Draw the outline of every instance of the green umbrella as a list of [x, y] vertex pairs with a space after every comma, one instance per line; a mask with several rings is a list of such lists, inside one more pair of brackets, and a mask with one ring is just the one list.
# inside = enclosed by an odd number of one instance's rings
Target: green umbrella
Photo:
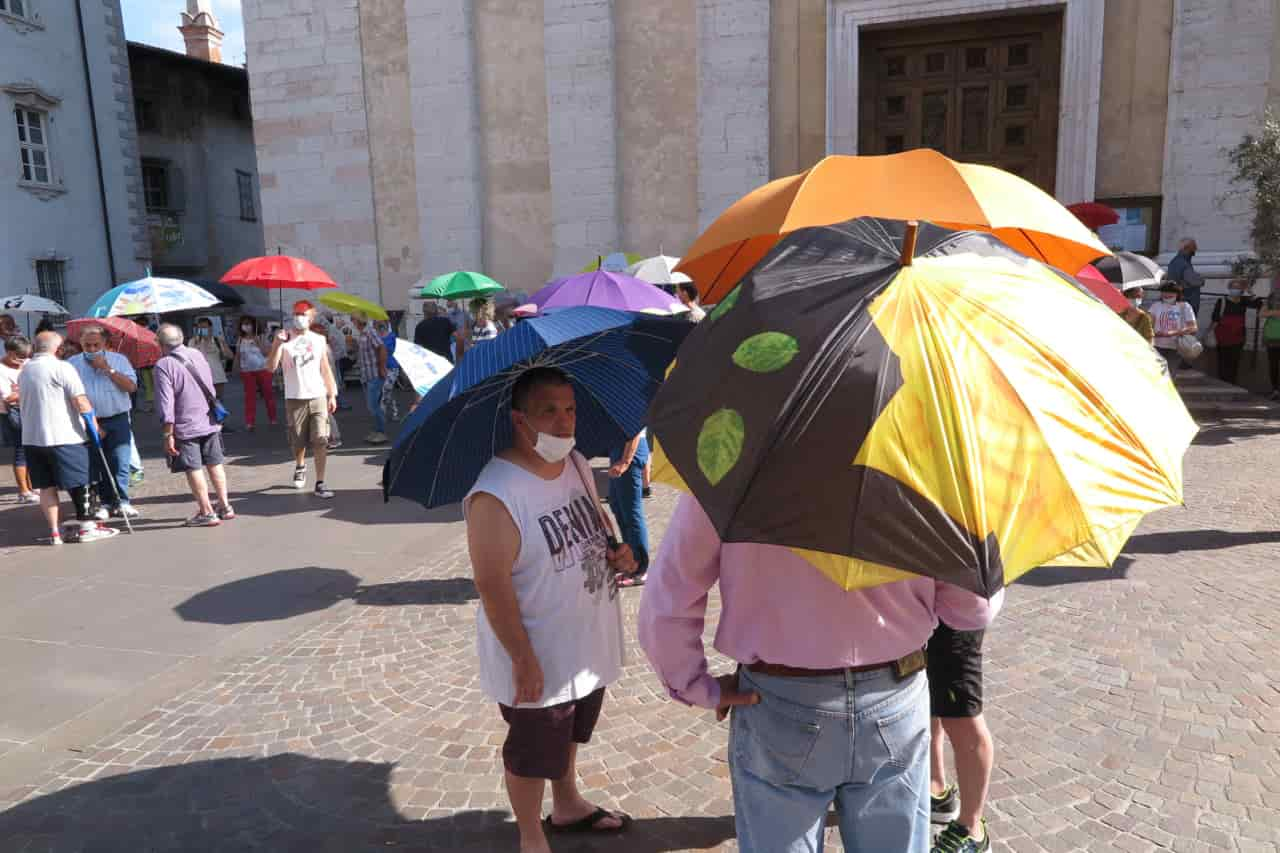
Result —
[[500, 283], [480, 273], [467, 271], [457, 271], [436, 277], [420, 289], [415, 288], [414, 295], [419, 298], [428, 299], [462, 300], [480, 297], [491, 297], [505, 289]]

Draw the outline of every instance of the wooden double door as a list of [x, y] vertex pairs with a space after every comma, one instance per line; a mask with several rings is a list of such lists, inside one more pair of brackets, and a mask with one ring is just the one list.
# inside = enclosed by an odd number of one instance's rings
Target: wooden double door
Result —
[[933, 148], [957, 160], [994, 165], [1024, 177], [1053, 194], [1056, 174], [1062, 23], [1060, 11], [864, 32], [860, 37], [859, 152], [867, 154], [882, 154], [922, 147]]

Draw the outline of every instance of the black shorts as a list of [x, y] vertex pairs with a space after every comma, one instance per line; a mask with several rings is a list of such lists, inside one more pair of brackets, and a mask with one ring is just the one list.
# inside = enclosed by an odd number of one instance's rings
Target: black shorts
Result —
[[956, 631], [940, 622], [927, 645], [927, 668], [930, 694], [931, 716], [942, 718], [969, 718], [979, 716], [983, 711], [982, 649], [985, 631]]
[[218, 465], [224, 463], [224, 453], [220, 430], [201, 437], [190, 439], [175, 439], [175, 445], [179, 455], [169, 457], [170, 470], [174, 473], [182, 473], [199, 470], [207, 466]]
[[0, 413], [0, 436], [3, 440], [4, 446], [14, 447], [13, 465], [17, 467], [25, 467], [26, 463], [24, 445], [22, 444], [21, 427], [13, 425], [10, 421], [7, 413]]
[[55, 488], [65, 490], [87, 486], [90, 481], [90, 459], [88, 446], [84, 444], [45, 446], [25, 445], [24, 450], [32, 489]]
[[503, 765], [512, 775], [526, 778], [561, 779], [569, 770], [569, 750], [572, 743], [584, 744], [589, 742], [602, 710], [604, 691], [602, 687], [585, 697], [562, 704], [540, 708], [514, 708], [499, 704], [502, 716], [510, 727], [503, 748]]

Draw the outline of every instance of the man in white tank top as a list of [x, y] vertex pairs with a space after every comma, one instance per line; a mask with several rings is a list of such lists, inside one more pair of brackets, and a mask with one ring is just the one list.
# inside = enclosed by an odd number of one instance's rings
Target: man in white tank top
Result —
[[[574, 390], [563, 373], [547, 367], [524, 372], [512, 389], [513, 446], [490, 461], [464, 502], [471, 559], [482, 607], [477, 620], [478, 648], [482, 689], [499, 707], [510, 728], [503, 749], [506, 785], [520, 834], [520, 853], [550, 853], [545, 832], [615, 833], [628, 827], [630, 818], [588, 803], [577, 789], [576, 758], [578, 744], [588, 742], [601, 711], [605, 686], [620, 677], [625, 654], [615, 572], [635, 572], [636, 564], [628, 546], [609, 548], [609, 537], [585, 460], [573, 451], [576, 412]], [[553, 809], [545, 822], [540, 818], [545, 779], [552, 781]]]
[[294, 304], [290, 331], [280, 330], [275, 334], [266, 369], [273, 372], [283, 363], [284, 368], [286, 417], [289, 439], [295, 462], [293, 487], [300, 490], [306, 487], [306, 470], [305, 456], [308, 445], [312, 448], [316, 465], [315, 496], [329, 500], [334, 494], [325, 484], [327, 448], [330, 435], [329, 418], [336, 410], [336, 383], [331, 366], [326, 337], [309, 329], [317, 311], [310, 302], [303, 300]]

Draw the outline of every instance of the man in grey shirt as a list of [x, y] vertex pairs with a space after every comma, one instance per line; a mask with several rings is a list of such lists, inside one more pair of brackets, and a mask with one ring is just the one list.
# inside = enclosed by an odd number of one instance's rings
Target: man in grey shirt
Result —
[[48, 545], [62, 545], [63, 538], [59, 522], [59, 489], [67, 490], [75, 507], [77, 523], [68, 522], [68, 540], [86, 543], [113, 536], [119, 532], [96, 522], [89, 513], [88, 488], [91, 467], [86, 428], [82, 415], [87, 415], [96, 435], [97, 423], [80, 377], [73, 366], [55, 357], [64, 340], [57, 332], [42, 332], [36, 336], [33, 356], [19, 375], [19, 396], [22, 402], [22, 438], [32, 487], [39, 491], [41, 509], [49, 529]]

